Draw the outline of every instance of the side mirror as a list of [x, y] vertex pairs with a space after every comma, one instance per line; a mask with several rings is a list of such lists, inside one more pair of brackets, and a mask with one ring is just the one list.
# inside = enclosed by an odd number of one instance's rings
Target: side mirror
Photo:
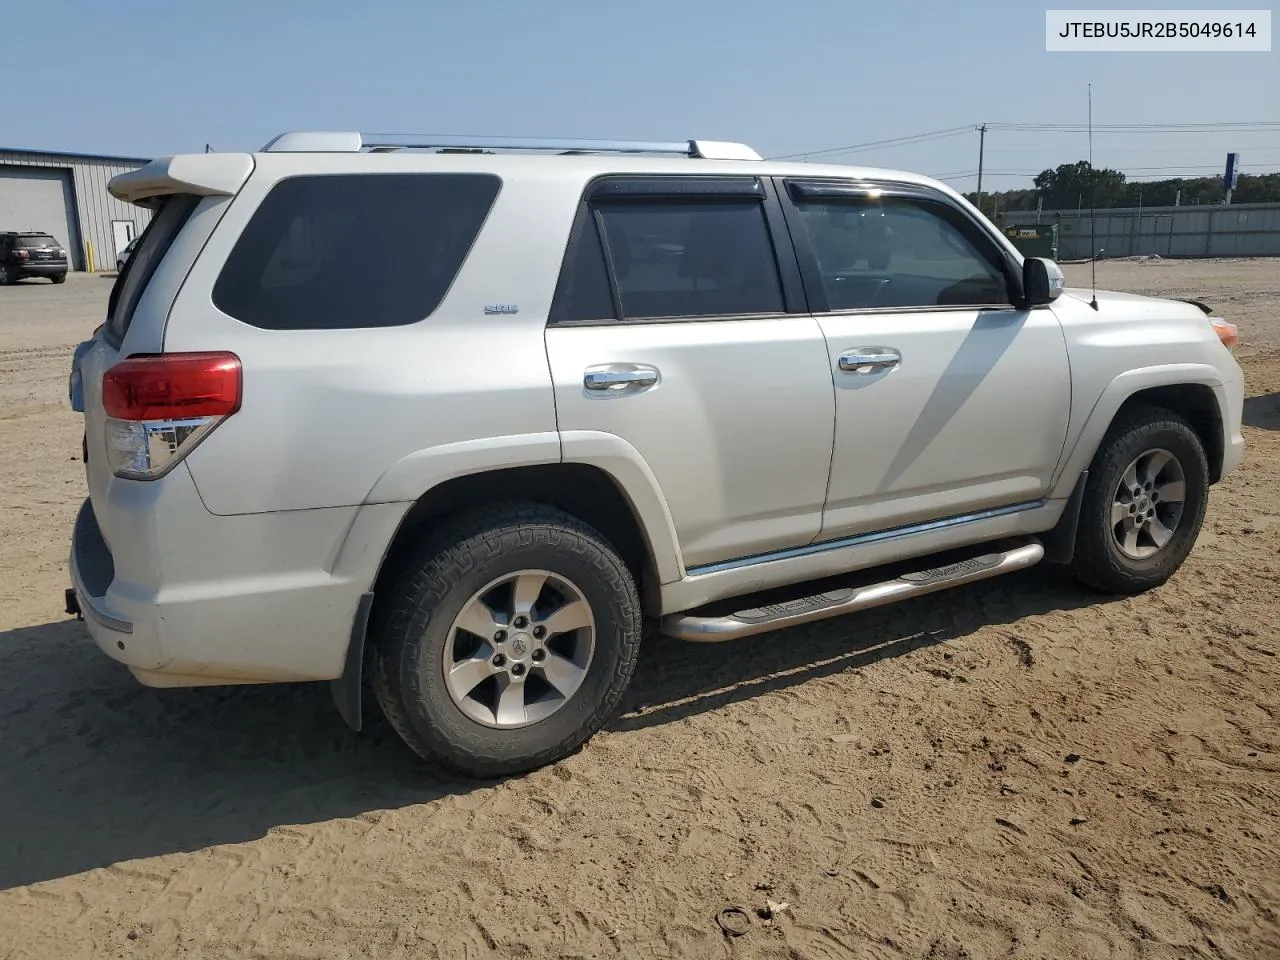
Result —
[[1057, 299], [1065, 289], [1065, 277], [1057, 263], [1049, 259], [1032, 257], [1024, 259], [1023, 268], [1023, 287], [1026, 306], [1030, 308], [1047, 304]]

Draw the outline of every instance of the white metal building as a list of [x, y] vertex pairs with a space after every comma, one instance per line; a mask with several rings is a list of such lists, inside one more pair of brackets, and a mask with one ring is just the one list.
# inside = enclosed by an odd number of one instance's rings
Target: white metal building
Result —
[[145, 227], [150, 215], [146, 210], [114, 199], [105, 189], [112, 176], [145, 165], [146, 159], [5, 148], [0, 147], [0, 231], [39, 231], [51, 234], [66, 247], [74, 270], [114, 270], [117, 252]]

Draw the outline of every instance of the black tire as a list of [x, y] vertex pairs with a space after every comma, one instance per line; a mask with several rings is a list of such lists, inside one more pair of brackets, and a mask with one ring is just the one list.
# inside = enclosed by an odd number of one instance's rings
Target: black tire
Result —
[[[1160, 407], [1135, 408], [1113, 424], [1092, 461], [1082, 502], [1073, 561], [1073, 573], [1077, 580], [1091, 589], [1114, 594], [1135, 594], [1165, 583], [1182, 564], [1195, 544], [1206, 512], [1209, 488], [1209, 470], [1204, 446], [1192, 426], [1182, 416]], [[1182, 469], [1185, 489], [1183, 504], [1172, 536], [1149, 557], [1134, 558], [1123, 551], [1110, 521], [1116, 494], [1127, 467], [1149, 450], [1163, 450], [1172, 454]]]
[[[640, 603], [633, 577], [614, 549], [597, 531], [560, 510], [536, 504], [510, 504], [483, 509], [460, 519], [405, 561], [394, 584], [376, 599], [371, 678], [374, 693], [393, 728], [420, 757], [466, 776], [485, 778], [508, 776], [532, 770], [569, 755], [600, 729], [613, 713], [633, 675], [640, 645], [642, 618]], [[453, 701], [445, 682], [444, 657], [454, 620], [477, 592], [502, 576], [529, 569], [548, 571], [571, 580], [588, 603], [596, 624], [593, 655], [580, 686], [556, 712], [536, 723], [515, 729], [497, 729], [473, 720]]]
[[12, 267], [6, 265], [0, 264], [0, 286], [16, 284], [16, 275]]
[[53, 284], [61, 284], [65, 283], [66, 279], [66, 273], [55, 275], [50, 278]]

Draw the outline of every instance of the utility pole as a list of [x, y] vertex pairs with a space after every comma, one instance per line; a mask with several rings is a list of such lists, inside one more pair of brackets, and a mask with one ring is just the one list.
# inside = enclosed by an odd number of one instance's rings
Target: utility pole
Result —
[[985, 133], [988, 126], [984, 123], [978, 127], [980, 135], [979, 158], [977, 188], [978, 210], [982, 211], [982, 186], [984, 159], [984, 151]]

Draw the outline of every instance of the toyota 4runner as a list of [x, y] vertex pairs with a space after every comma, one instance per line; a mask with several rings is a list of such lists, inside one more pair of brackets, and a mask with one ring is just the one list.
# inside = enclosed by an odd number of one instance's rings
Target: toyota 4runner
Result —
[[720, 642], [904, 599], [1054, 561], [1097, 590], [1130, 594], [1162, 584], [1188, 556], [1203, 521], [1209, 489], [1241, 460], [1242, 374], [1230, 351], [1236, 330], [1193, 302], [1066, 289], [1055, 263], [1023, 256], [955, 190], [920, 175], [882, 170], [764, 161], [745, 145], [721, 142], [369, 141], [354, 133], [292, 133], [251, 154], [172, 155], [112, 179], [110, 193], [155, 213], [113, 289], [105, 322], [74, 354], [70, 402], [84, 414], [88, 496], [75, 523], [67, 601], [102, 649], [150, 687], [329, 680], [342, 717], [359, 730], [366, 684], [401, 737], [422, 757], [477, 777], [522, 772], [567, 755], [607, 721], [633, 674], [645, 618], [679, 639]]

